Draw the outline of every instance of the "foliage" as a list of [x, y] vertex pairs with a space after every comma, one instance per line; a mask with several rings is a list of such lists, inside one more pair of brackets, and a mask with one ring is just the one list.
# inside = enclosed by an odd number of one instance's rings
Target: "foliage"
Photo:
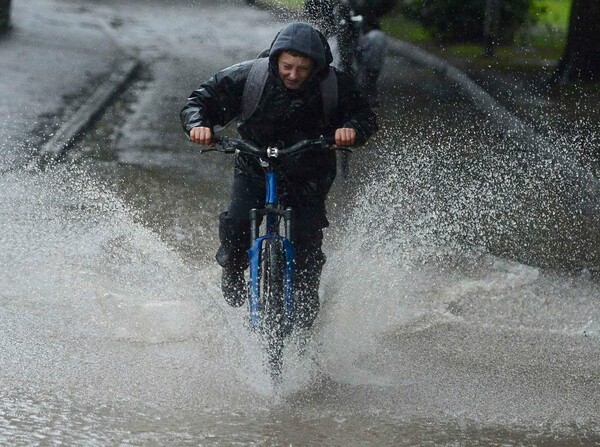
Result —
[[[433, 36], [442, 41], [449, 42], [480, 42], [483, 38], [483, 31], [485, 4], [485, 0], [400, 0], [400, 10], [409, 17], [418, 20]], [[504, 43], [510, 43], [518, 29], [529, 22], [533, 21], [542, 10], [544, 6], [534, 0], [503, 0], [501, 10], [501, 31], [500, 40]]]
[[413, 20], [408, 20], [402, 16], [392, 15], [394, 16], [384, 16], [382, 20], [382, 29], [386, 34], [397, 38], [414, 42], [421, 42], [430, 39], [429, 33], [417, 22]]
[[558, 29], [566, 30], [568, 27], [571, 5], [572, 0], [534, 0], [534, 9], [532, 13], [537, 15], [536, 19], [537, 19], [539, 25], [554, 27]]
[[304, 0], [277, 0], [275, 1], [267, 1], [267, 3], [271, 3], [277, 5], [288, 7], [294, 9], [299, 9], [303, 8]]

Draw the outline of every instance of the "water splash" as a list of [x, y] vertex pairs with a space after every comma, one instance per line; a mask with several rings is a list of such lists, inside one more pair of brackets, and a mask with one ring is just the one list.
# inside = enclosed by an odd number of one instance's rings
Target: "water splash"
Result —
[[182, 405], [239, 408], [260, 405], [263, 400], [256, 392], [242, 392], [247, 386], [241, 365], [257, 360], [241, 356], [237, 339], [243, 327], [232, 328], [226, 324], [226, 312], [218, 301], [216, 268], [197, 268], [188, 264], [150, 229], [140, 223], [136, 212], [116, 198], [114, 186], [92, 178], [83, 166], [60, 166], [43, 174], [14, 171], [0, 176], [2, 219], [0, 223], [0, 270], [2, 317], [5, 337], [0, 337], [3, 355], [3, 375], [6, 386], [22, 388], [43, 396], [97, 404], [120, 402], [120, 406], [138, 408], [157, 405], [165, 409], [178, 408]]
[[[439, 139], [434, 135], [420, 143], [386, 135], [372, 173], [360, 185], [350, 211], [342, 216], [343, 229], [336, 229], [323, 281], [324, 306], [318, 322], [320, 361], [327, 376], [354, 389], [386, 390], [377, 395], [378, 408], [395, 408], [399, 414], [418, 417], [463, 418], [502, 424], [533, 423], [552, 420], [557, 428], [572, 421], [594, 421], [598, 403], [597, 372], [589, 359], [597, 355], [598, 333], [593, 331], [600, 318], [599, 292], [596, 282], [589, 275], [542, 268], [550, 260], [585, 260], [585, 249], [594, 253], [595, 247], [572, 245], [582, 233], [581, 220], [563, 221], [574, 203], [569, 198], [590, 197], [585, 189], [569, 189], [572, 170], [554, 163], [522, 164], [522, 159], [473, 144], [464, 146], [445, 135]], [[538, 246], [537, 265], [527, 265], [518, 259], [525, 253], [535, 253]]]

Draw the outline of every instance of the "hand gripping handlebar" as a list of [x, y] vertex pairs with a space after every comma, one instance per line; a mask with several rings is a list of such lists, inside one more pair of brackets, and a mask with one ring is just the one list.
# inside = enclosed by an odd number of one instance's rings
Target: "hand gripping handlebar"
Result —
[[[270, 147], [268, 148], [260, 148], [241, 139], [233, 138], [222, 136], [215, 136], [212, 141], [220, 147], [210, 147], [206, 149], [202, 149], [200, 153], [215, 151], [226, 153], [243, 153], [255, 156], [261, 158], [283, 158], [310, 150], [321, 149], [331, 149], [335, 142], [335, 139], [321, 136], [320, 138], [303, 140], [289, 147], [285, 148]], [[336, 147], [333, 149], [352, 152], [351, 148], [343, 147]]]

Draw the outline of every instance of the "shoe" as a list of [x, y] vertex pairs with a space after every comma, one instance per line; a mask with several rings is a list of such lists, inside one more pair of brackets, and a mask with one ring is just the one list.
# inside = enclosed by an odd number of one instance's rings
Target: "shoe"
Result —
[[241, 307], [244, 303], [246, 299], [246, 284], [243, 269], [229, 268], [222, 268], [221, 287], [224, 298], [229, 305], [233, 307]]

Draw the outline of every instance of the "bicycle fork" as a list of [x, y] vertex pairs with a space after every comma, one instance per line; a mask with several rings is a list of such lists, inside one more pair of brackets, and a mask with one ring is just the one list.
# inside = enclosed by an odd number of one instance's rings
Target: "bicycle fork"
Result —
[[[276, 239], [281, 241], [285, 258], [284, 275], [284, 334], [288, 334], [293, 327], [295, 316], [294, 282], [295, 252], [292, 242], [292, 228], [293, 212], [292, 208], [282, 209], [278, 206], [277, 187], [277, 174], [272, 171], [266, 171], [266, 192], [265, 209], [251, 209], [250, 214], [250, 231], [251, 243], [249, 251], [249, 274], [250, 278], [249, 297], [250, 324], [252, 329], [258, 329], [260, 325], [261, 301], [260, 293], [261, 259], [264, 242], [268, 239]], [[266, 215], [266, 235], [259, 236], [260, 220]], [[279, 222], [283, 218], [285, 231], [283, 237], [279, 233]]]

